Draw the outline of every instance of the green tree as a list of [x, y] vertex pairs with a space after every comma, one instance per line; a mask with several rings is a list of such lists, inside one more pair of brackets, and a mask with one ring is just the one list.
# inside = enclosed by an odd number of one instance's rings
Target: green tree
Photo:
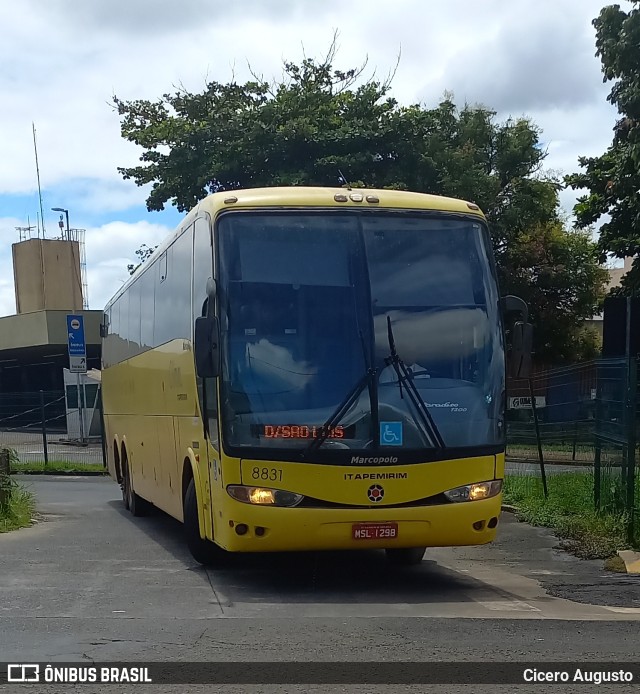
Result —
[[[464, 198], [480, 205], [490, 220], [502, 292], [519, 293], [532, 307], [532, 315], [553, 323], [553, 330], [540, 324], [536, 339], [537, 355], [551, 361], [582, 356], [576, 352], [578, 323], [591, 315], [603, 285], [594, 247], [585, 235], [566, 233], [558, 214], [559, 181], [541, 170], [546, 153], [540, 145], [538, 128], [526, 118], [497, 122], [495, 112], [481, 106], [457, 106], [450, 94], [432, 109], [418, 104], [402, 106], [389, 96], [390, 80], [363, 79], [363, 68], [344, 71], [333, 69], [334, 48], [323, 62], [305, 59], [300, 65], [285, 62], [283, 79], [275, 85], [257, 78], [244, 84], [210, 82], [202, 92], [166, 94], [157, 101], [113, 99], [121, 119], [122, 136], [142, 147], [141, 165], [119, 169], [123, 176], [141, 185], [152, 184], [146, 207], [159, 211], [169, 201], [185, 212], [210, 192], [245, 187], [284, 185], [338, 185], [341, 171], [353, 186], [405, 189]], [[568, 254], [587, 265], [581, 269], [564, 256]], [[553, 305], [561, 293], [563, 298], [554, 311]], [[533, 276], [532, 284], [521, 280]], [[546, 242], [552, 247], [543, 252]]]
[[130, 264], [126, 267], [130, 275], [133, 275], [135, 272], [153, 253], [158, 246], [150, 247], [145, 244], [142, 244], [135, 252], [138, 257], [139, 262], [135, 264]]
[[[596, 54], [601, 60], [604, 81], [614, 82], [607, 99], [616, 106], [621, 116], [615, 125], [612, 143], [600, 157], [580, 157], [579, 163], [583, 171], [566, 177], [566, 183], [575, 189], [587, 189], [586, 193], [578, 198], [575, 210], [578, 224], [583, 227], [593, 224], [605, 215], [610, 217], [600, 228], [599, 245], [603, 259], [609, 253], [619, 258], [640, 255], [640, 1], [632, 0], [632, 9], [625, 13], [618, 5], [606, 6], [593, 22], [596, 32]], [[622, 294], [637, 294], [640, 290], [640, 261], [635, 260], [631, 271], [623, 281]]]
[[597, 314], [604, 292], [604, 284], [608, 278], [608, 273], [598, 262], [598, 249], [587, 230], [566, 230], [560, 221], [531, 227], [522, 233], [511, 245], [504, 261], [511, 274], [506, 282], [509, 293], [524, 297], [530, 307], [531, 320], [535, 327], [536, 353], [539, 359], [548, 365], [595, 357], [598, 351], [594, 333], [585, 332], [584, 322]]

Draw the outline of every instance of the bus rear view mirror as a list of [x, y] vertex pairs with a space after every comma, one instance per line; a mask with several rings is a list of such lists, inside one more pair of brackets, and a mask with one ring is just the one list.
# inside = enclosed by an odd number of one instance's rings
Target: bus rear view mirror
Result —
[[513, 378], [525, 379], [530, 377], [531, 371], [532, 355], [533, 333], [533, 326], [529, 323], [519, 321], [514, 324], [512, 331], [512, 339], [510, 365], [510, 373]]
[[219, 354], [218, 353], [219, 335], [217, 318], [212, 316], [205, 316], [203, 317], [198, 317], [195, 322], [195, 333], [194, 346], [196, 370], [198, 376], [202, 378], [212, 378], [218, 375]]
[[509, 326], [514, 320], [526, 323], [528, 320], [528, 307], [525, 301], [519, 297], [512, 295], [509, 295], [502, 297], [500, 301], [504, 319]]

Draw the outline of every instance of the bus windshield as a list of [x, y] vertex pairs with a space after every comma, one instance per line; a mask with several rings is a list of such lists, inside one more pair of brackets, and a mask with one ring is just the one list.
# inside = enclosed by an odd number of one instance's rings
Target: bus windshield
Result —
[[223, 446], [242, 449], [242, 457], [274, 455], [295, 461], [314, 448], [370, 455], [373, 449], [387, 454], [443, 448], [454, 450], [502, 445], [503, 437], [504, 358], [497, 292], [487, 229], [477, 218], [433, 213], [358, 210], [331, 212], [268, 211], [227, 213], [221, 217], [217, 228], [220, 270], [219, 309], [221, 316]]

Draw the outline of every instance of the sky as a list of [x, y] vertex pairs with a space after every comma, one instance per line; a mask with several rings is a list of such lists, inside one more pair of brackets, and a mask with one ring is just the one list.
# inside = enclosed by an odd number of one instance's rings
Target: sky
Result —
[[[100, 310], [128, 277], [127, 267], [140, 244], [157, 245], [179, 222], [183, 215], [170, 206], [162, 212], [148, 212], [145, 205], [148, 189], [122, 179], [117, 167], [136, 165], [142, 150], [120, 137], [120, 121], [110, 102], [114, 94], [123, 100], [157, 98], [179, 85], [201, 92], [207, 80], [244, 82], [253, 71], [267, 78], [280, 76], [283, 61], [324, 56], [337, 29], [338, 35], [337, 67], [348, 69], [368, 60], [368, 67], [381, 77], [393, 70], [400, 55], [391, 93], [403, 104], [436, 105], [445, 91], [453, 92], [457, 104], [481, 103], [496, 110], [499, 118], [528, 116], [541, 127], [548, 154], [545, 166], [561, 174], [577, 171], [579, 155], [600, 155], [610, 143], [616, 112], [605, 100], [611, 85], [603, 84], [600, 63], [595, 56], [595, 34], [591, 22], [606, 2], [590, 0], [455, 0], [440, 4], [429, 0], [363, 0], [311, 2], [307, 0], [179, 0], [0, 0], [0, 65], [0, 316], [15, 313], [11, 244], [18, 241], [17, 226], [36, 225], [39, 213], [32, 122], [36, 132], [46, 238], [59, 235], [57, 206], [69, 210], [71, 227], [85, 228], [89, 307]], [[561, 194], [562, 207], [570, 214], [577, 193], [569, 190]]]

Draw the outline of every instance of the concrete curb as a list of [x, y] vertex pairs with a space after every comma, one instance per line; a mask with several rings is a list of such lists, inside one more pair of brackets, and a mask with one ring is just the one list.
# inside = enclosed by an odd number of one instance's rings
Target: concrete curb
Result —
[[512, 513], [517, 513], [518, 509], [514, 506], [507, 504], [502, 504], [502, 511]]
[[619, 550], [617, 553], [624, 563], [628, 574], [640, 574], [640, 552], [631, 550]]

